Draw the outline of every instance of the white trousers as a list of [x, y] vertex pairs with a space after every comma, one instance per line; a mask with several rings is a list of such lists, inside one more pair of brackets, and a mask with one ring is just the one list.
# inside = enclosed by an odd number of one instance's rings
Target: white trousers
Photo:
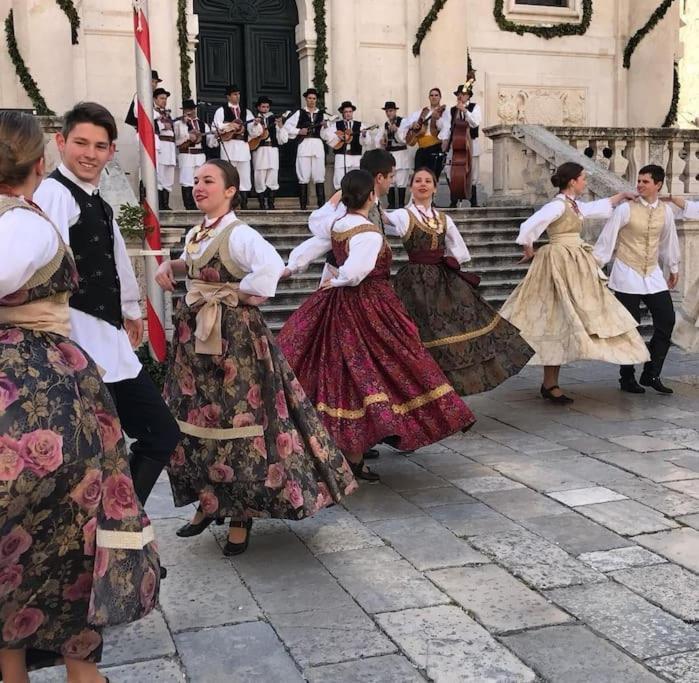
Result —
[[278, 175], [278, 169], [269, 168], [271, 169], [254, 170], [254, 182], [255, 190], [258, 194], [262, 193], [267, 189], [274, 191], [279, 190]]
[[157, 176], [158, 190], [165, 190], [171, 193], [174, 182], [176, 165], [157, 164]]
[[478, 183], [480, 176], [480, 156], [474, 156], [472, 159], [472, 168], [471, 179], [472, 185], [476, 185]]
[[325, 183], [325, 162], [324, 157], [301, 157], [297, 156], [296, 163], [296, 172], [298, 180], [300, 184], [308, 184], [309, 182], [318, 183]]
[[360, 155], [335, 155], [333, 182], [335, 190], [339, 190], [341, 186], [341, 182], [347, 172], [351, 170], [359, 168], [361, 157]]
[[393, 187], [406, 188], [409, 184], [410, 175], [412, 174], [413, 170], [412, 154], [410, 150], [401, 150], [392, 152], [391, 152], [396, 162]]
[[194, 175], [197, 169], [201, 167], [206, 161], [206, 157], [204, 154], [188, 155], [183, 154], [178, 156], [179, 170], [179, 178], [180, 186], [185, 187], [193, 187], [194, 183]]
[[251, 169], [250, 160], [245, 161], [231, 161], [230, 163], [238, 170], [240, 181], [239, 191], [247, 192], [251, 190], [252, 185], [251, 178]]

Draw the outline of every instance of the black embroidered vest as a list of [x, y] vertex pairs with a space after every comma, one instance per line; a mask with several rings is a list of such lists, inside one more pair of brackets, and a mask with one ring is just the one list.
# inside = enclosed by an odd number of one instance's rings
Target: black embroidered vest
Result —
[[[345, 154], [362, 156], [362, 149], [360, 141], [361, 129], [361, 122], [357, 121], [352, 121], [352, 128], [353, 136], [350, 145], [344, 145], [338, 149], [335, 150], [335, 155], [341, 155]], [[342, 120], [336, 123], [336, 129], [339, 131], [346, 129], [346, 122]]]
[[121, 309], [121, 294], [119, 278], [116, 267], [113, 228], [113, 210], [99, 195], [90, 195], [66, 177], [57, 169], [49, 176], [68, 189], [80, 208], [80, 215], [77, 221], [69, 230], [70, 246], [73, 252], [79, 276], [78, 291], [71, 296], [69, 303], [71, 307], [103, 320], [117, 328], [121, 328], [123, 321]]
[[322, 112], [318, 111], [315, 112], [312, 118], [307, 110], [301, 108], [297, 125], [298, 129], [308, 128], [312, 125], [317, 126], [308, 132], [306, 138], [320, 138], [321, 127], [320, 125], [323, 121], [323, 116]]
[[[388, 131], [390, 123], [387, 120], [384, 125], [385, 132], [387, 140], [386, 151], [392, 152], [395, 151], [402, 151], [407, 149], [407, 145], [398, 143], [395, 138], [395, 133], [390, 132]], [[396, 116], [394, 124], [399, 127], [402, 121], [402, 117]]]
[[260, 146], [273, 147], [278, 147], [277, 130], [274, 114], [269, 114], [265, 115], [262, 115], [264, 120], [264, 124], [269, 132], [269, 137], [260, 143]]
[[[246, 110], [241, 105], [237, 105], [239, 112], [239, 121], [241, 121], [245, 124], [243, 128], [243, 133], [232, 138], [235, 140], [242, 140], [247, 141], [248, 137], [247, 128], [247, 123], [245, 122]], [[224, 120], [227, 124], [236, 120], [233, 108], [228, 104], [223, 106]]]

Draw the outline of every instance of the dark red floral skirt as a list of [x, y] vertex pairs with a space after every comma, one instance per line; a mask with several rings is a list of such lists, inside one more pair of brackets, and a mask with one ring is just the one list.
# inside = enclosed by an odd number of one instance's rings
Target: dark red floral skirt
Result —
[[438, 441], [457, 431], [468, 429], [476, 418], [455, 392], [445, 376], [420, 341], [417, 329], [400, 302], [388, 280], [381, 278], [368, 278], [356, 287], [341, 287], [317, 291], [290, 317], [278, 336], [280, 347], [339, 447], [348, 455], [357, 456], [387, 438], [402, 450], [413, 450]]

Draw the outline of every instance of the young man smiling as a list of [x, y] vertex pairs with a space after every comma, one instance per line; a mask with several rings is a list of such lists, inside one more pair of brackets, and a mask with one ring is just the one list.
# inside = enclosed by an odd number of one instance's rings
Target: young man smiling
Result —
[[71, 246], [79, 273], [79, 289], [70, 299], [71, 337], [86, 350], [105, 372], [103, 378], [113, 397], [124, 432], [135, 440], [131, 447], [131, 472], [136, 493], [143, 505], [178, 443], [180, 435], [178, 426], [148, 374], [142, 367], [133, 349], [140, 345], [143, 335], [139, 288], [111, 207], [101, 198], [98, 187], [102, 170], [115, 153], [116, 125], [112, 114], [98, 103], [82, 102], [65, 114], [63, 129], [56, 137], [63, 163], [39, 187], [33, 198], [59, 229], [65, 242]]
[[[635, 378], [635, 366], [620, 366], [620, 389], [630, 393], [645, 393], [644, 386], [649, 386], [661, 393], [670, 394], [674, 391], [662, 383], [660, 376], [665, 358], [670, 347], [675, 318], [675, 314], [670, 292], [678, 283], [680, 251], [673, 211], [657, 197], [665, 178], [664, 170], [659, 166], [650, 164], [640, 169], [637, 182], [638, 200], [618, 205], [594, 246], [594, 255], [600, 265], [604, 266], [615, 256], [608, 285], [631, 314], [640, 322], [640, 305], [642, 301], [651, 313], [653, 324], [653, 334], [648, 346], [651, 358], [644, 367], [638, 383]], [[667, 282], [663, 274], [663, 266], [669, 273]]]

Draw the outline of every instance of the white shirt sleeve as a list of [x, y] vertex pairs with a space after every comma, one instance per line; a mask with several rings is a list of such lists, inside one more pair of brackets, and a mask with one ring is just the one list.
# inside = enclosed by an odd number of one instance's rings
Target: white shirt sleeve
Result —
[[330, 233], [334, 222], [346, 214], [346, 208], [340, 201], [336, 208], [329, 200], [321, 207], [310, 214], [308, 225], [311, 232], [314, 236], [330, 239]]
[[187, 127], [185, 123], [181, 120], [174, 121], [175, 142], [178, 146], [182, 144], [188, 140], [189, 132]]
[[293, 273], [303, 272], [307, 269], [311, 262], [323, 256], [332, 249], [332, 241], [327, 238], [313, 236], [304, 241], [291, 251], [288, 261], [287, 266]]
[[382, 149], [382, 142], [385, 129], [382, 125], [376, 132], [374, 136], [373, 145], [373, 149]]
[[612, 215], [614, 208], [609, 198], [605, 198], [599, 200], [587, 202], [577, 202], [578, 207], [584, 219], [585, 218], [590, 218], [609, 219]]
[[255, 138], [261, 136], [263, 132], [263, 127], [261, 123], [257, 121], [253, 121], [247, 125], [247, 130], [249, 138]]
[[446, 233], [445, 246], [446, 255], [454, 258], [460, 263], [464, 263], [471, 260], [471, 256], [463, 238], [451, 217], [446, 216]]
[[224, 119], [224, 107], [219, 107], [216, 111], [213, 118], [213, 128], [222, 128], [225, 122]]
[[142, 314], [139, 302], [141, 298], [139, 286], [133, 268], [131, 261], [127, 253], [124, 240], [116, 221], [113, 221], [114, 247], [115, 265], [120, 282], [122, 314], [124, 318], [133, 320], [142, 318]]
[[692, 201], [686, 200], [683, 215], [684, 220], [699, 220], [699, 201]]
[[69, 245], [69, 229], [76, 222], [80, 215], [79, 206], [69, 191], [61, 183], [49, 178], [43, 181], [34, 193], [33, 200], [47, 215], [58, 229], [65, 243]]
[[441, 117], [437, 121], [437, 127], [439, 132], [438, 137], [440, 140], [444, 141], [449, 139], [451, 135], [451, 115], [450, 108], [446, 107]]
[[387, 235], [399, 237], [404, 237], [410, 224], [410, 219], [409, 210], [405, 209], [392, 210], [384, 213], [388, 220], [384, 222], [384, 228]]
[[480, 106], [477, 104], [475, 104], [473, 111], [465, 110], [465, 118], [468, 123], [470, 127], [477, 127], [481, 125], [481, 118], [482, 118]]
[[229, 240], [230, 255], [239, 266], [248, 273], [240, 282], [240, 291], [245, 293], [269, 298], [275, 295], [280, 276], [285, 267], [282, 259], [271, 244], [264, 239], [259, 233], [249, 226], [240, 224], [231, 234]]
[[349, 239], [349, 254], [345, 262], [338, 270], [338, 276], [330, 281], [333, 287], [358, 286], [374, 268], [383, 244], [383, 238], [381, 234], [372, 231], [357, 234]]
[[276, 132], [277, 142], [280, 146], [287, 143], [290, 137], [289, 133], [284, 125], [280, 127], [276, 127]]
[[553, 200], [545, 205], [524, 222], [520, 226], [519, 234], [516, 240], [516, 243], [523, 246], [532, 246], [535, 241], [540, 237], [549, 225], [563, 215], [565, 208], [563, 200]]
[[321, 128], [320, 136], [328, 145], [333, 146], [339, 143], [339, 139], [337, 135], [338, 130], [336, 126], [328, 126]]
[[28, 210], [19, 208], [8, 211], [0, 220], [0, 246], [2, 250], [3, 264], [0, 270], [0, 299], [21, 289], [38, 270], [50, 262], [57, 252], [59, 245], [59, 238], [51, 224], [46, 219]]
[[663, 204], [665, 210], [666, 218], [664, 227], [660, 237], [659, 246], [659, 261], [661, 265], [667, 267], [670, 272], [674, 274], [679, 272], [679, 267], [681, 258], [679, 241], [673, 212], [670, 206]]
[[407, 133], [408, 129], [416, 122], [419, 117], [421, 110], [417, 112], [413, 112], [410, 116], [403, 118], [399, 127], [400, 132], [403, 139]]
[[215, 148], [219, 147], [219, 142], [217, 133], [213, 129], [209, 124], [205, 124], [206, 138], [206, 142], [208, 147]]
[[300, 110], [298, 110], [285, 122], [284, 127], [288, 134], [289, 139], [293, 139], [296, 138], [299, 132], [299, 128], [297, 126], [300, 116]]
[[604, 227], [597, 240], [593, 249], [593, 254], [596, 260], [601, 267], [605, 266], [612, 259], [616, 246], [619, 232], [621, 228], [628, 224], [630, 217], [630, 208], [628, 203], [624, 202], [615, 209]]

